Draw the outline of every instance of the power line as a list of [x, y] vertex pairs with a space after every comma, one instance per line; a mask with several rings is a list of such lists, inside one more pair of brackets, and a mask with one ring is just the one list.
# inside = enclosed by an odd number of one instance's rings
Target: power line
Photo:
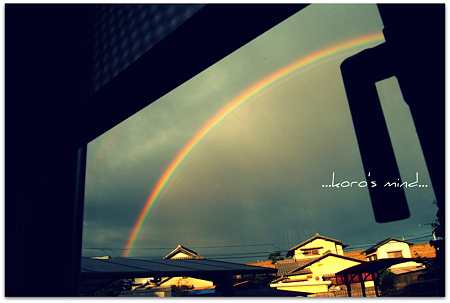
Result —
[[[404, 241], [409, 241], [418, 239], [423, 238], [429, 236], [431, 237], [432, 236], [429, 232], [425, 232], [427, 233], [419, 234], [410, 237], [414, 237], [415, 238], [410, 238], [406, 237], [405, 236]], [[376, 245], [373, 243], [371, 244], [365, 244], [351, 245], [351, 247], [352, 249], [357, 248], [370, 247]]]
[[[195, 246], [189, 247], [197, 249], [199, 248], [203, 249], [226, 248], [249, 247], [268, 246], [272, 246], [276, 248], [282, 252], [280, 253], [285, 253], [289, 250], [283, 249], [274, 244], [283, 244], [294, 243], [292, 242], [276, 242], [274, 243], [245, 244], [226, 245], [204, 246]], [[242, 258], [259, 257], [263, 257], [268, 256], [269, 252], [263, 252], [259, 252], [235, 253], [223, 254], [219, 254], [213, 255], [207, 258], [214, 259], [225, 259]], [[100, 250], [107, 254], [109, 254], [104, 250], [109, 250], [118, 257], [120, 257], [120, 255], [114, 251], [118, 251], [131, 250], [124, 248], [115, 248], [89, 247], [87, 248], [81, 248], [84, 250]], [[346, 250], [347, 252], [370, 248], [375, 244], [360, 244], [358, 245], [352, 245], [349, 250]], [[173, 250], [173, 247], [149, 247], [147, 248], [133, 248], [132, 250], [136, 251], [155, 250]], [[411, 238], [406, 238], [405, 241], [412, 241], [426, 238], [433, 236], [428, 233]]]
[[[236, 256], [218, 257], [207, 257], [208, 260], [217, 260], [234, 259], [253, 258], [259, 258], [266, 257], [269, 255], [267, 254], [260, 254], [262, 255], [257, 254], [259, 255], [241, 256]], [[159, 260], [161, 259], [157, 257], [139, 256], [135, 256], [137, 257], [132, 257], [135, 258], [146, 259], [155, 260]], [[269, 260], [267, 259], [267, 261], [271, 261]], [[120, 258], [122, 258], [121, 256]]]
[[[279, 242], [275, 243], [271, 243], [251, 244], [247, 244], [227, 245], [207, 246], [191, 246], [189, 247], [194, 249], [203, 248], [224, 248], [241, 247], [245, 247], [266, 246], [273, 246], [279, 249], [281, 249], [278, 247], [274, 245], [277, 244], [286, 244], [283, 242]], [[165, 249], [169, 249], [173, 250], [175, 248], [171, 247], [161, 248], [162, 247], [156, 248], [97, 248], [93, 247], [95, 248], [83, 248], [81, 249], [90, 250], [100, 250], [107, 249], [122, 250], [120, 251], [127, 250], [136, 250], [134, 251], [141, 250], [154, 250]]]
[[110, 251], [114, 253], [116, 256], [120, 257], [120, 255], [116, 253], [113, 249], [110, 249]]
[[431, 235], [428, 235], [424, 236], [416, 238], [408, 239], [409, 241], [421, 239], [426, 238], [430, 238], [433, 236]]
[[[241, 253], [242, 252], [232, 253], [216, 254], [208, 255], [208, 259], [212, 259], [215, 258], [219, 259], [224, 258], [230, 258], [243, 257], [241, 258], [251, 257], [256, 254], [258, 254], [258, 256], [264, 256], [269, 257], [267, 256], [271, 253], [268, 251], [255, 251], [257, 252], [253, 252]], [[144, 257], [147, 258], [151, 258], [153, 257], [158, 258], [161, 256], [146, 256]], [[111, 248], [110, 250], [115, 253]], [[119, 258], [120, 256], [116, 254]], [[145, 256], [140, 257], [142, 258]], [[286, 252], [288, 251], [283, 251]]]

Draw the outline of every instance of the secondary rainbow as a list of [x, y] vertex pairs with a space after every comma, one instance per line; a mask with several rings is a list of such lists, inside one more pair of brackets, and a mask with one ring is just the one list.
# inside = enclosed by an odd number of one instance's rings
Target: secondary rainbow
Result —
[[122, 257], [128, 257], [147, 217], [165, 192], [176, 173], [189, 156], [204, 138], [226, 118], [244, 104], [276, 85], [296, 75], [320, 64], [330, 61], [337, 57], [377, 45], [385, 41], [383, 34], [379, 32], [338, 44], [302, 58], [278, 70], [250, 87], [231, 101], [209, 120], [181, 150], [166, 169], [154, 187], [139, 216], [130, 235]]

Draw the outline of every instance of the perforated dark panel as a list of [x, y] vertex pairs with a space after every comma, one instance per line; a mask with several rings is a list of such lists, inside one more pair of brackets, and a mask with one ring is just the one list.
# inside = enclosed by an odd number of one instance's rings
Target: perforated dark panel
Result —
[[205, 5], [163, 4], [129, 4], [127, 5], [99, 5], [97, 10], [94, 31], [94, 45], [93, 92], [95, 92], [110, 80], [169, 34]]

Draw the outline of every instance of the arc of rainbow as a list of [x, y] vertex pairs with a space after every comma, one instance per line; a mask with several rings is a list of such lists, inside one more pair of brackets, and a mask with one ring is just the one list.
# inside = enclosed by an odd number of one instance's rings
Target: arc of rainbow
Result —
[[275, 85], [311, 68], [345, 54], [380, 44], [385, 41], [382, 32], [372, 34], [351, 40], [322, 50], [300, 59], [278, 70], [250, 87], [235, 98], [215, 114], [194, 136], [181, 150], [166, 169], [154, 187], [141, 212], [136, 222], [128, 240], [123, 256], [128, 257], [146, 219], [167, 188], [176, 173], [198, 144], [216, 127], [228, 116], [244, 104]]

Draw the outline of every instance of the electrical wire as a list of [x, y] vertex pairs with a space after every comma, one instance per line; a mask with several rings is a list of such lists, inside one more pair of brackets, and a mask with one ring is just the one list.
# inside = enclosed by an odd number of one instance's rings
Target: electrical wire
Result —
[[[235, 259], [246, 258], [263, 257], [267, 257], [270, 251], [260, 251], [256, 252], [245, 252], [247, 253], [239, 252], [219, 254], [213, 254], [207, 257], [209, 258], [207, 259], [218, 260]], [[204, 249], [225, 248], [248, 247], [271, 246], [279, 250], [283, 254], [288, 252], [289, 250], [281, 248], [274, 244], [288, 244], [294, 242], [278, 242], [274, 243], [246, 244], [227, 245], [205, 246], [195, 246], [189, 247], [197, 249], [199, 248]], [[129, 249], [121, 248], [101, 248], [89, 247], [87, 248], [81, 248], [84, 250], [98, 250], [103, 251], [106, 255], [110, 255], [105, 250], [111, 251], [115, 255], [120, 258], [122, 257], [115, 251], [123, 251]], [[349, 250], [346, 250], [346, 252], [351, 252], [355, 251], [362, 250], [372, 247], [375, 244], [360, 244], [352, 246]], [[173, 250], [173, 247], [153, 247], [151, 248], [132, 248], [136, 251], [157, 250]], [[426, 234], [414, 236], [411, 238], [406, 238], [405, 241], [411, 241], [428, 238], [433, 236], [427, 232]], [[160, 258], [160, 256], [156, 257], [143, 256], [141, 257], [134, 257], [137, 258]]]
[[[225, 248], [240, 247], [244, 247], [265, 246], [275, 246], [276, 248], [275, 244], [285, 244], [285, 242], [278, 242], [276, 243], [271, 243], [251, 244], [245, 244], [227, 245], [207, 246], [191, 246], [189, 247], [194, 249], [202, 248], [206, 249], [209, 248]], [[126, 250], [130, 250], [131, 248], [97, 248], [93, 247], [95, 248], [83, 248], [81, 249], [91, 250], [100, 249], [98, 250], [107, 249], [122, 250], [120, 251]], [[133, 251], [134, 250], [151, 250], [168, 249], [172, 249], [173, 251], [173, 247], [166, 247], [164, 248], [160, 247], [158, 248], [132, 248]]]

